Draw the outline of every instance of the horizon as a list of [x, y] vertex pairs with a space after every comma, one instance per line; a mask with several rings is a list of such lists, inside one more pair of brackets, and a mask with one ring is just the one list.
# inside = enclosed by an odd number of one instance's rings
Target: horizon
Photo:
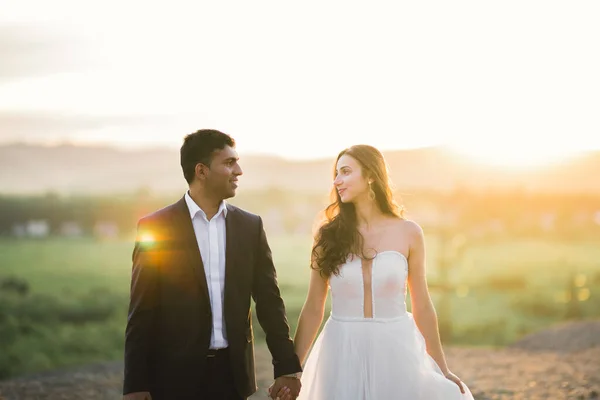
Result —
[[[485, 155], [479, 157], [457, 147], [443, 143], [415, 147], [393, 148], [378, 148], [384, 155], [388, 153], [435, 150], [441, 151], [448, 155], [466, 157], [469, 163], [496, 169], [513, 170], [526, 170], [550, 167], [557, 164], [579, 159], [600, 152], [600, 148], [594, 148], [568, 152], [550, 157], [545, 154], [542, 158], [522, 159], [512, 159], [518, 162], [507, 163], [497, 160], [486, 159]], [[53, 142], [19, 141], [0, 142], [0, 147], [23, 146], [45, 148], [49, 149], [65, 147], [112, 150], [129, 153], [137, 153], [157, 151], [179, 151], [180, 145], [156, 144], [134, 147], [121, 145], [117, 143], [108, 143], [104, 142], [94, 143], [87, 142], [79, 143], [67, 140]], [[311, 157], [287, 156], [273, 152], [252, 150], [246, 151], [240, 149], [236, 141], [236, 149], [239, 155], [245, 157], [279, 159], [288, 162], [315, 162], [333, 160], [342, 149], [341, 148], [334, 153], [327, 155], [319, 155]]]

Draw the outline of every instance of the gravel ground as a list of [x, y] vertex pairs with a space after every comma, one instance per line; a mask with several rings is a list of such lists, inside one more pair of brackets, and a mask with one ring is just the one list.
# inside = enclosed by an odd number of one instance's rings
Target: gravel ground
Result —
[[[600, 399], [600, 321], [567, 324], [533, 334], [504, 349], [460, 348], [449, 347], [445, 350], [451, 369], [468, 384], [477, 400], [505, 399], [522, 400]], [[122, 362], [113, 362], [85, 366], [80, 368], [55, 371], [0, 382], [0, 400], [69, 400], [73, 399], [100, 400], [119, 399], [122, 379]], [[271, 382], [272, 371], [269, 354], [265, 346], [257, 346], [256, 361], [260, 390], [250, 399], [255, 400], [266, 400], [266, 389]]]

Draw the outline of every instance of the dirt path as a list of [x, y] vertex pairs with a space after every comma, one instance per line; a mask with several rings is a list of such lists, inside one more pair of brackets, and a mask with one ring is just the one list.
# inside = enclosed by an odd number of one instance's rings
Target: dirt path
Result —
[[[600, 346], [592, 349], [571, 353], [544, 351], [531, 351], [519, 349], [494, 350], [467, 348], [448, 348], [446, 352], [450, 366], [471, 388], [477, 400], [506, 399], [552, 400], [573, 399], [600, 399]], [[0, 397], [7, 400], [69, 400], [73, 399], [100, 400], [119, 399], [122, 375], [122, 364], [118, 362], [86, 366], [81, 368], [60, 371], [7, 381], [0, 382]], [[265, 347], [259, 346], [256, 358], [260, 391], [250, 398], [256, 400], [266, 400], [265, 390], [271, 382], [271, 367], [269, 354]]]

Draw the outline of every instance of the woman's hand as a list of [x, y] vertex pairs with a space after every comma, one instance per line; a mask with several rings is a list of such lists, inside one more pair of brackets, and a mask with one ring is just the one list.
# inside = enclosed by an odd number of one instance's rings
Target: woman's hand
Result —
[[455, 375], [452, 372], [448, 371], [448, 372], [444, 374], [446, 378], [457, 384], [460, 389], [461, 393], [465, 394], [465, 391], [461, 380]]

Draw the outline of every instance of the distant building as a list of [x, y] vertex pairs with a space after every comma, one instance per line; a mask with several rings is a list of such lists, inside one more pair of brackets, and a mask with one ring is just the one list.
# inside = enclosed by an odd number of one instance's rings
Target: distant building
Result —
[[25, 228], [27, 236], [35, 238], [43, 238], [48, 236], [50, 232], [50, 228], [48, 222], [45, 220], [31, 220], [26, 223]]
[[26, 226], [25, 224], [20, 223], [18, 224], [14, 224], [12, 227], [11, 231], [13, 236], [20, 238], [25, 237], [27, 233]]
[[65, 221], [60, 225], [59, 232], [61, 236], [68, 237], [80, 237], [84, 234], [82, 227], [78, 222], [74, 221]]

